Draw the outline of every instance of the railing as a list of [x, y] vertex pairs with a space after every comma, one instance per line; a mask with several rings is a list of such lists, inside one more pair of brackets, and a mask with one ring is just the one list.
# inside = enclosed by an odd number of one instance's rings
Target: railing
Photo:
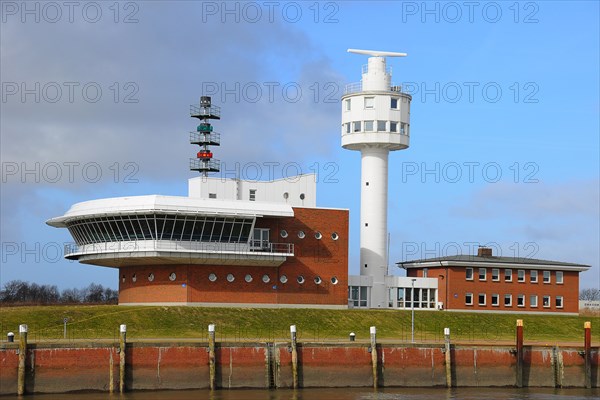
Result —
[[[362, 67], [362, 74], [364, 74], [368, 73], [368, 64], [363, 64]], [[392, 67], [390, 66], [386, 66], [386, 73], [391, 75], [392, 73]]]
[[[348, 94], [360, 92], [363, 90], [362, 87], [362, 82], [356, 82], [345, 85], [344, 94]], [[402, 86], [397, 84], [391, 84], [389, 88], [387, 90], [389, 91], [401, 93], [402, 89]]]
[[209, 117], [211, 116], [219, 118], [221, 113], [220, 107], [211, 105], [210, 107], [202, 107], [195, 105], [190, 105], [190, 116], [196, 117], [197, 116], [204, 116]]
[[265, 243], [259, 247], [252, 246], [248, 243], [201, 242], [193, 241], [173, 241], [151, 240], [139, 240], [137, 241], [127, 241], [107, 242], [84, 245], [80, 246], [74, 243], [65, 244], [64, 249], [64, 253], [65, 257], [79, 255], [103, 253], [157, 251], [189, 252], [196, 253], [263, 253], [287, 255], [294, 255], [294, 244], [288, 243]]
[[195, 131], [190, 132], [190, 144], [194, 144], [220, 145], [220, 134], [216, 133], [205, 134]]

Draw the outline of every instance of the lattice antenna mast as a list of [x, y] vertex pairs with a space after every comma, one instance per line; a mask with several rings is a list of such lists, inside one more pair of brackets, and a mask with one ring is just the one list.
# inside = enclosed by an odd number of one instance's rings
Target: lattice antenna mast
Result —
[[212, 119], [220, 120], [220, 107], [212, 105], [210, 96], [202, 96], [200, 100], [200, 105], [190, 105], [190, 117], [197, 118], [201, 121], [196, 131], [190, 132], [190, 144], [201, 146], [196, 158], [190, 158], [190, 170], [199, 172], [206, 178], [210, 172], [220, 172], [220, 161], [213, 159], [213, 154], [210, 150], [210, 146], [220, 146], [220, 134], [213, 132], [213, 127], [209, 121]]

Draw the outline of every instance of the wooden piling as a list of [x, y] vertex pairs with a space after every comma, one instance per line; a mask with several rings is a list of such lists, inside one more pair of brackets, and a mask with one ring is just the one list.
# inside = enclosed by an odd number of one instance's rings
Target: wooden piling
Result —
[[291, 352], [292, 372], [293, 388], [298, 390], [298, 365], [297, 344], [296, 325], [290, 325], [291, 343]]
[[126, 368], [126, 324], [122, 324], [120, 327], [120, 336], [119, 353], [120, 357], [119, 366], [119, 392], [123, 394], [125, 390]]
[[516, 385], [519, 389], [523, 387], [523, 364], [524, 360], [523, 353], [523, 320], [516, 320], [516, 358], [517, 356], [516, 364]]
[[371, 355], [373, 375], [373, 387], [376, 389], [378, 386], [378, 357], [377, 353], [376, 332], [376, 327], [371, 325], [370, 329], [370, 333]]
[[113, 350], [111, 347], [109, 355], [109, 392], [110, 394], [114, 393], [114, 370], [113, 372], [114, 366], [113, 354]]
[[451, 355], [450, 332], [450, 328], [444, 328], [445, 350], [445, 361], [446, 383], [446, 387], [451, 388], [452, 386], [452, 374]]
[[18, 371], [17, 382], [17, 394], [20, 396], [24, 395], [25, 391], [25, 367], [27, 351], [27, 338], [28, 326], [22, 323], [19, 327], [20, 338], [19, 343]]
[[585, 388], [591, 388], [592, 374], [592, 368], [591, 363], [592, 365], [591, 352], [591, 322], [587, 320], [584, 324], [584, 346], [585, 368]]
[[209, 384], [210, 390], [215, 390], [216, 386], [216, 372], [215, 341], [215, 325], [211, 323], [208, 327], [208, 339], [209, 361]]
[[563, 384], [564, 365], [563, 362], [562, 352], [558, 346], [553, 346], [553, 355], [554, 377], [555, 388], [562, 388]]

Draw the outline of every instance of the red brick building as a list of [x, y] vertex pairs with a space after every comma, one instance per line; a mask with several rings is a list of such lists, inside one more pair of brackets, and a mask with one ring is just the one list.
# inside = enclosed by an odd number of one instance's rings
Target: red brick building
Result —
[[591, 267], [586, 265], [535, 259], [493, 256], [491, 248], [480, 248], [476, 256], [467, 256], [461, 255], [427, 259], [398, 263], [401, 267], [406, 269], [408, 277], [438, 278], [438, 301], [444, 309], [453, 310], [491, 312], [535, 312], [578, 313], [579, 273]]
[[308, 306], [313, 307], [346, 308], [348, 303], [348, 210], [316, 208], [316, 177], [311, 174], [281, 180], [260, 182], [213, 178], [194, 178], [189, 181], [190, 197], [152, 195], [102, 199], [75, 204], [62, 216], [48, 220], [50, 226], [68, 228], [76, 243], [66, 246], [64, 257], [89, 264], [119, 269], [119, 304], [248, 305]]

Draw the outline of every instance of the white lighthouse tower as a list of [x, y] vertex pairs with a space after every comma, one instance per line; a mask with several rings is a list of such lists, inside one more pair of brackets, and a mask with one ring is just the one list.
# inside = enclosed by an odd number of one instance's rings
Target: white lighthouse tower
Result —
[[387, 254], [388, 160], [389, 151], [405, 149], [409, 147], [410, 124], [410, 95], [402, 92], [400, 86], [394, 86], [391, 82], [391, 68], [386, 67], [386, 57], [405, 57], [406, 53], [348, 49], [348, 52], [370, 56], [367, 65], [363, 65], [361, 82], [347, 85], [342, 100], [342, 148], [361, 151], [360, 275], [372, 277], [369, 308], [387, 307], [387, 293], [385, 281], [388, 263]]

